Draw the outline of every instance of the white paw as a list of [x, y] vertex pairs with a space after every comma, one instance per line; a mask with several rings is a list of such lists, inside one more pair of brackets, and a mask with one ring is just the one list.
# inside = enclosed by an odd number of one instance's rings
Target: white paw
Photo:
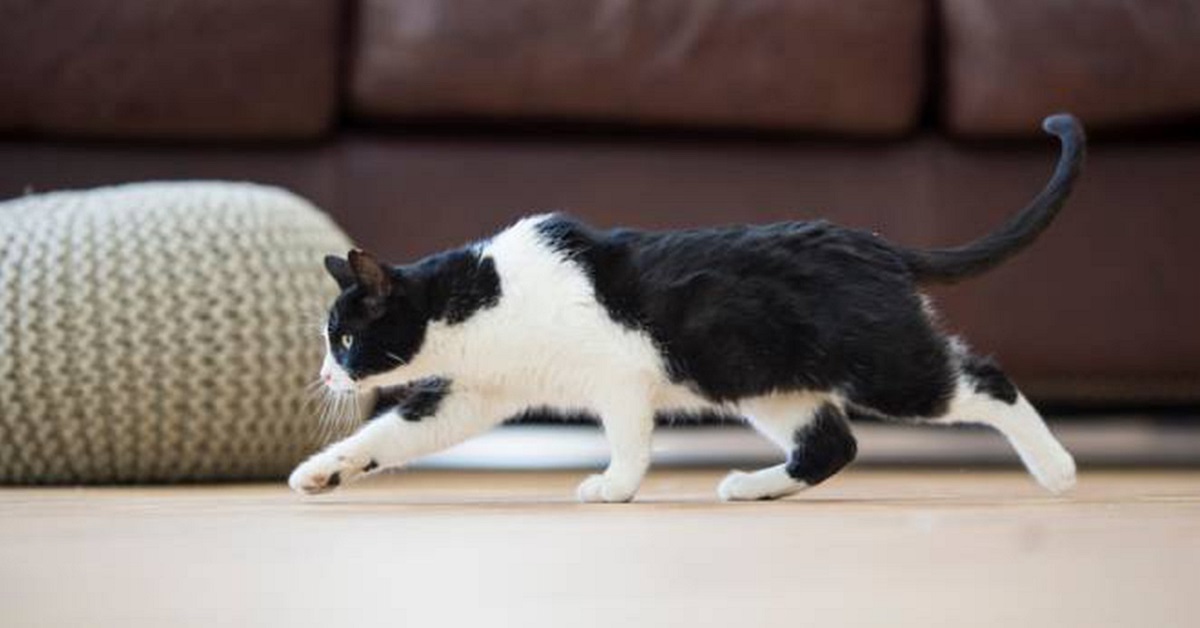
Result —
[[597, 474], [587, 478], [577, 487], [577, 497], [581, 502], [590, 503], [611, 503], [628, 502], [632, 500], [638, 488], [638, 482], [623, 481], [615, 480], [602, 474]]
[[359, 476], [378, 467], [374, 460], [363, 456], [352, 456], [336, 455], [326, 451], [313, 456], [298, 466], [291, 474], [288, 481], [289, 486], [295, 491], [311, 495], [331, 491], [344, 483], [354, 480]]
[[1052, 462], [1037, 469], [1035, 476], [1038, 481], [1045, 489], [1054, 494], [1062, 494], [1074, 487], [1076, 483], [1076, 465], [1070, 454], [1064, 451], [1055, 456]]
[[749, 501], [781, 498], [802, 491], [809, 486], [797, 481], [788, 474], [783, 464], [751, 473], [736, 470], [729, 473], [718, 486], [717, 491], [718, 497], [724, 501]]
[[755, 484], [751, 473], [735, 470], [729, 473], [719, 484], [717, 490], [718, 497], [723, 501], [741, 501], [756, 500], [762, 497]]

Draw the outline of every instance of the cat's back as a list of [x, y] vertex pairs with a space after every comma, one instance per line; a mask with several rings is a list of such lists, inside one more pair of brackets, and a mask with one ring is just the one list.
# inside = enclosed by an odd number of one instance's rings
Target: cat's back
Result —
[[661, 282], [679, 281], [700, 273], [722, 276], [731, 281], [861, 280], [874, 279], [898, 280], [908, 276], [903, 263], [886, 241], [871, 233], [842, 227], [824, 220], [780, 222], [762, 225], [740, 225], [658, 232], [612, 232], [611, 239], [625, 244], [632, 263], [641, 275], [650, 280]]
[[656, 315], [654, 301], [691, 302], [700, 297], [723, 303], [733, 299], [757, 301], [768, 292], [787, 292], [789, 297], [838, 301], [888, 293], [904, 293], [912, 290], [910, 273], [889, 242], [869, 232], [845, 228], [826, 221], [793, 221], [759, 225], [740, 225], [661, 231], [626, 229], [598, 230], [566, 214], [549, 214], [530, 219], [543, 248], [582, 270], [599, 300], [618, 321], [640, 326]]
[[[594, 229], [567, 217], [553, 216], [538, 225], [548, 247], [581, 269], [590, 282], [596, 300], [614, 321], [650, 335], [677, 377], [691, 381], [711, 398], [736, 398], [780, 388], [823, 386], [832, 381], [816, 377], [825, 363], [848, 364], [875, 363], [874, 351], [892, 332], [911, 337], [928, 336], [928, 324], [909, 271], [889, 243], [869, 232], [848, 229], [823, 221], [720, 227], [657, 232]], [[728, 364], [741, 364], [737, 376], [730, 376]]]
[[606, 287], [632, 286], [637, 283], [670, 284], [688, 279], [700, 273], [722, 277], [731, 281], [768, 280], [879, 280], [907, 282], [909, 273], [902, 260], [887, 241], [869, 232], [842, 227], [824, 220], [782, 222], [760, 225], [738, 225], [658, 231], [627, 229], [598, 229], [568, 215], [557, 213], [537, 216], [518, 223], [540, 240], [538, 246], [580, 266], [591, 281]]

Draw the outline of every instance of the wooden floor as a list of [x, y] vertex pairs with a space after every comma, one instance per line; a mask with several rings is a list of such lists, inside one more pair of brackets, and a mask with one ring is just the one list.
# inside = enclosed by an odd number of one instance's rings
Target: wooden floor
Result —
[[280, 626], [599, 626], [623, 628], [642, 626], [1005, 626], [1200, 626], [1200, 471], [1083, 473], [1078, 491], [1066, 498], [1049, 498], [1018, 472], [853, 470], [799, 497], [777, 503], [719, 504], [711, 496], [720, 471], [654, 472], [635, 505], [576, 505], [569, 497], [579, 474], [420, 471], [373, 480], [322, 498], [298, 498], [279, 485], [120, 489], [0, 489], [0, 627], [34, 626]]

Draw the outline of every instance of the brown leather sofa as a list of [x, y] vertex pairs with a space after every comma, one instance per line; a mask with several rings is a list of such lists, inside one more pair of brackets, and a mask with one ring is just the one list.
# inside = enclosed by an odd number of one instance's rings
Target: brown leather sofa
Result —
[[1176, 405], [1200, 403], [1200, 145], [1200, 10], [1192, 0], [1133, 3], [1111, 0], [414, 0], [0, 0], [0, 196], [145, 179], [223, 178], [283, 184], [331, 211], [360, 243], [398, 261], [474, 239], [528, 212], [565, 208], [597, 224], [657, 227], [825, 217], [915, 245], [954, 245], [987, 231], [1029, 200], [1049, 174], [1058, 148], [1038, 130], [1042, 116], [1070, 109], [1088, 124], [1093, 141], [1084, 180], [1061, 219], [1033, 249], [988, 277], [936, 293], [949, 327], [964, 331], [978, 348], [995, 353], [1029, 392], [1045, 401], [1074, 404], [1141, 403]]

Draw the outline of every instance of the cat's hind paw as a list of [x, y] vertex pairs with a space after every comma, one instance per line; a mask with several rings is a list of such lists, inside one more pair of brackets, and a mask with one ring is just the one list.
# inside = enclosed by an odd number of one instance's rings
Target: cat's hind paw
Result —
[[746, 472], [736, 470], [729, 473], [718, 485], [717, 492], [719, 499], [723, 501], [748, 501], [762, 499], [764, 496], [762, 491], [753, 486], [754, 482], [751, 478], [751, 474]]
[[310, 458], [298, 466], [289, 477], [288, 484], [296, 492], [312, 495], [328, 492], [378, 467], [373, 459], [335, 455], [324, 452]]
[[1044, 488], [1053, 494], [1060, 495], [1069, 491], [1076, 485], [1076, 464], [1070, 454], [1064, 450], [1058, 452], [1049, 459], [1033, 469], [1034, 476]]
[[628, 502], [632, 500], [638, 488], [638, 482], [627, 482], [619, 481], [602, 474], [597, 474], [589, 477], [578, 486], [577, 497], [580, 502], [589, 503], [615, 503]]
[[721, 481], [717, 488], [718, 497], [723, 501], [749, 501], [775, 499], [793, 494], [805, 489], [807, 485], [790, 477], [783, 465], [752, 472], [732, 471]]

